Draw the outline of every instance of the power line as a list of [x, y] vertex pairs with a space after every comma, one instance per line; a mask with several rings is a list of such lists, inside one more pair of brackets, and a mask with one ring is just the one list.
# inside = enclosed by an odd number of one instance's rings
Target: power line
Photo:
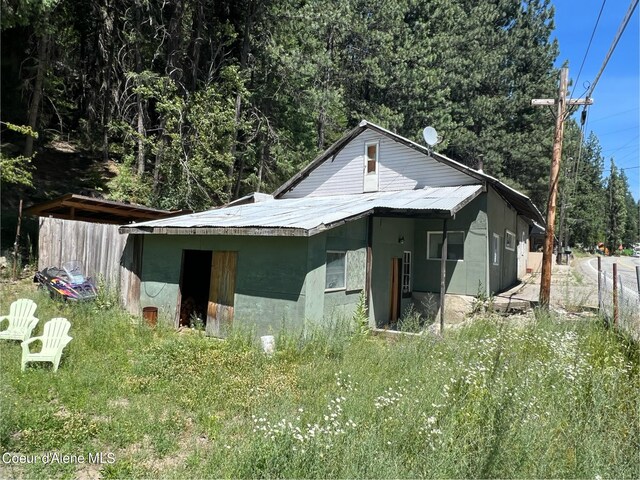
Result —
[[595, 123], [617, 116], [623, 115], [630, 112], [638, 111], [640, 107], [637, 107], [630, 109], [611, 114], [604, 117], [601, 117], [594, 119], [591, 120], [591, 123]]
[[573, 95], [577, 86], [580, 75], [582, 71], [590, 49], [600, 19], [605, 5], [607, 0], [603, 0], [596, 22], [592, 31], [590, 39], [586, 50], [581, 64], [579, 69], [571, 95], [573, 98]]
[[632, 0], [629, 8], [618, 30], [609, 50], [599, 71], [596, 77], [592, 83], [586, 96], [588, 99], [592, 94], [611, 56], [617, 45], [619, 40], [627, 25], [634, 11], [638, 4], [638, 0]]
[[[632, 166], [634, 167], [630, 167], [616, 168], [616, 170], [620, 171], [636, 169], [640, 168], [640, 166]], [[603, 173], [607, 172], [611, 172], [611, 169], [609, 168], [607, 169], [603, 169]]]
[[636, 126], [628, 127], [623, 129], [609, 130], [604, 132], [600, 132], [598, 133], [598, 137], [603, 137], [615, 134], [617, 134], [630, 131], [638, 131], [638, 125], [634, 125]]

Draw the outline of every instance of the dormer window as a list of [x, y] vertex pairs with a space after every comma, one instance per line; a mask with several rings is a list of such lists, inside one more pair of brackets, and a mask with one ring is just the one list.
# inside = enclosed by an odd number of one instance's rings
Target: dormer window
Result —
[[378, 142], [372, 142], [370, 143], [365, 143], [364, 160], [364, 192], [369, 192], [378, 191], [378, 168], [379, 146]]

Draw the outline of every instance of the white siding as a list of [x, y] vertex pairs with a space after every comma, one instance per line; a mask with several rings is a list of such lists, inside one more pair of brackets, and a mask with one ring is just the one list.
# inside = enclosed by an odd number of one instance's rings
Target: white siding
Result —
[[369, 129], [354, 139], [333, 158], [328, 159], [305, 178], [292, 190], [284, 194], [282, 198], [298, 198], [310, 196], [326, 196], [363, 193], [364, 165], [364, 146], [366, 142], [379, 141], [379, 191], [393, 191], [419, 189], [426, 187], [457, 186], [474, 184], [478, 181], [451, 167], [447, 166], [387, 137]]

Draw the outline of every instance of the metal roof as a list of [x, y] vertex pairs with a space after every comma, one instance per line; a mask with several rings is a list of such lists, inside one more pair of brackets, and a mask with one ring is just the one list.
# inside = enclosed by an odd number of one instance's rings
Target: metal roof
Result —
[[299, 172], [277, 189], [272, 195], [276, 198], [280, 197], [299, 183], [321, 164], [338, 154], [349, 142], [368, 129], [374, 131], [423, 154], [430, 157], [439, 162], [466, 174], [484, 184], [489, 184], [509, 203], [522, 215], [531, 220], [544, 225], [545, 221], [539, 210], [528, 197], [497, 179], [481, 171], [476, 170], [443, 155], [432, 151], [419, 144], [368, 121], [362, 120], [359, 125], [346, 134], [317, 157]]
[[480, 185], [428, 188], [418, 190], [391, 192], [379, 192], [363, 194], [325, 197], [309, 197], [293, 199], [273, 199], [255, 203], [232, 206], [176, 217], [133, 224], [120, 227], [120, 233], [198, 234], [219, 235], [305, 236], [309, 236], [370, 214], [401, 214], [405, 216], [436, 216], [449, 217], [457, 212], [480, 194], [484, 188]]
[[188, 210], [165, 211], [135, 204], [118, 202], [75, 194], [68, 194], [61, 197], [31, 206], [25, 210], [25, 214], [43, 217], [49, 217], [99, 223], [115, 224], [164, 218], [192, 212]]

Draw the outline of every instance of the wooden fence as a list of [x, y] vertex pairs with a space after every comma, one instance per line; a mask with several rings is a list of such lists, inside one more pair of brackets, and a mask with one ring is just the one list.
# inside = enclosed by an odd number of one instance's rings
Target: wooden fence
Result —
[[139, 235], [118, 234], [118, 225], [94, 223], [80, 221], [41, 217], [39, 221], [39, 245], [38, 268], [42, 269], [51, 266], [60, 267], [63, 262], [77, 260], [83, 263], [87, 275], [93, 278], [96, 282], [102, 281], [105, 288], [116, 291], [122, 305], [133, 314], [139, 314], [140, 310], [139, 302], [140, 284], [139, 274], [141, 265], [142, 240]]

